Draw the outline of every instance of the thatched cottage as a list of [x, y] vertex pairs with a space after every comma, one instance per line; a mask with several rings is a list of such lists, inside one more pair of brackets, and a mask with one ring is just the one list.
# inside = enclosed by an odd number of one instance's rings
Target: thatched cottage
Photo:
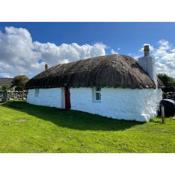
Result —
[[120, 119], [142, 121], [147, 121], [151, 118], [156, 115], [158, 105], [162, 97], [162, 93], [161, 89], [157, 88], [157, 78], [154, 67], [154, 59], [149, 54], [149, 47], [148, 45], [144, 47], [144, 56], [137, 61], [131, 57], [122, 55], [112, 54], [114, 55], [101, 56], [64, 64], [57, 65], [48, 69], [47, 66], [45, 71], [37, 75], [28, 82], [26, 87], [28, 88], [27, 102], [33, 104], [60, 108], [70, 110], [68, 109], [83, 111], [111, 118]]

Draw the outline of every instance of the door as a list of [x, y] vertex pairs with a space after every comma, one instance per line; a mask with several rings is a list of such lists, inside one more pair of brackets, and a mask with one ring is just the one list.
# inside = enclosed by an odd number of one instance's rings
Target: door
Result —
[[65, 108], [66, 110], [70, 110], [71, 106], [70, 97], [70, 91], [68, 87], [64, 87], [65, 103]]

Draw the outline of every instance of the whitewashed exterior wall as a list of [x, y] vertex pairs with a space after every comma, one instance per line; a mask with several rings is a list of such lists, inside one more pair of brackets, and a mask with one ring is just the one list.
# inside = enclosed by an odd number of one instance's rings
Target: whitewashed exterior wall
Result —
[[[94, 102], [93, 97], [93, 88], [70, 88], [71, 102], [71, 109], [76, 110], [97, 114], [107, 117], [118, 119], [132, 120], [141, 121], [147, 121], [151, 118], [156, 114], [157, 107], [162, 97], [162, 91], [159, 89], [132, 89], [110, 88], [101, 88], [101, 102]], [[54, 88], [52, 89], [40, 89], [39, 97], [35, 97], [34, 92], [36, 90], [29, 90], [28, 96], [27, 98], [27, 102], [32, 104], [48, 106], [53, 107], [64, 108], [64, 104], [63, 100], [64, 100], [63, 92], [62, 88]]]
[[90, 88], [72, 88], [71, 91], [71, 109], [84, 111], [87, 112], [96, 114], [117, 119], [133, 120], [140, 121], [147, 121], [151, 118], [156, 115], [157, 107], [162, 97], [162, 91], [159, 89], [131, 89], [109, 88], [102, 88], [101, 91], [101, 102], [93, 102], [92, 94], [92, 89]]
[[28, 91], [27, 100], [28, 103], [37, 105], [53, 107], [62, 108], [64, 108], [64, 102], [63, 89], [61, 88], [50, 88], [48, 89], [39, 89], [39, 94], [37, 98], [35, 95], [35, 89], [31, 89]]

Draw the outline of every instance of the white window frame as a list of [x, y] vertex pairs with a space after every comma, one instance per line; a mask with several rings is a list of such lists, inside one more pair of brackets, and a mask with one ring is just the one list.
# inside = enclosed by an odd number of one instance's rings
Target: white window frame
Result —
[[39, 96], [39, 89], [35, 89], [35, 95], [34, 93], [35, 97], [37, 97]]
[[[95, 102], [100, 103], [102, 98], [101, 99], [101, 88], [99, 87], [94, 87], [93, 90], [93, 102]], [[97, 99], [97, 94], [99, 94], [100, 95], [100, 99]]]

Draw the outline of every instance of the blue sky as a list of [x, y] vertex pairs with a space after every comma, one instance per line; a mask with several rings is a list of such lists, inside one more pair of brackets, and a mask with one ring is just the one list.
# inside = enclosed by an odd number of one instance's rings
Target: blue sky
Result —
[[132, 22], [126, 23], [50, 23], [52, 22], [46, 23], [11, 23], [0, 23], [0, 30], [3, 31], [6, 26], [20, 27], [28, 29], [31, 34], [34, 41], [45, 42], [52, 42], [59, 45], [63, 43], [74, 43], [83, 44], [87, 43], [89, 44], [93, 44], [97, 42], [101, 42], [114, 49], [115, 50], [120, 48], [122, 53], [125, 54], [132, 53], [136, 53], [141, 46], [145, 43], [149, 43], [153, 45], [157, 45], [157, 42], [162, 39], [167, 40], [174, 44], [175, 44], [175, 23], [130, 23]]
[[[5, 45], [15, 39], [12, 37], [12, 33], [16, 37], [16, 41], [20, 45], [29, 39], [29, 35], [23, 37], [22, 31], [18, 32], [16, 29], [24, 28], [31, 36], [32, 42], [37, 42], [37, 49], [42, 50], [41, 58], [36, 62], [47, 62], [49, 59], [49, 63], [52, 65], [54, 64], [54, 60], [50, 61], [54, 55], [53, 56], [52, 50], [56, 54], [51, 45], [47, 45], [47, 49], [49, 46], [49, 53], [52, 55], [41, 61], [43, 57], [46, 57], [46, 52], [43, 56], [43, 51], [46, 47], [46, 43], [52, 43], [57, 50], [55, 46], [59, 46], [65, 43], [68, 45], [74, 43], [78, 44], [78, 46], [86, 45], [93, 46], [97, 43], [105, 44], [105, 54], [110, 54], [112, 50], [121, 54], [131, 54], [132, 56], [136, 56], [142, 54], [139, 51], [143, 46], [144, 43], [148, 43], [154, 47], [154, 53], [156, 56], [160, 56], [160, 50], [162, 53], [162, 46], [169, 45], [164, 48], [163, 52], [170, 54], [174, 48], [175, 42], [175, 23], [114, 23], [73, 23], [27, 23], [9, 23], [11, 22], [5, 23], [0, 22], [0, 28], [1, 34], [6, 37], [6, 41], [4, 38]], [[11, 52], [10, 54], [6, 48], [18, 47], [12, 44], [5, 47], [6, 53], [4, 53], [4, 49], [0, 49], [0, 61], [6, 59], [5, 56], [9, 55], [13, 56]], [[22, 51], [21, 55], [16, 54], [14, 58], [16, 61], [18, 56], [21, 60], [26, 59]], [[8, 75], [8, 72], [0, 68], [0, 76]], [[29, 76], [33, 76], [34, 74], [39, 72], [41, 68], [32, 72]], [[8, 32], [4, 29], [8, 27], [12, 27], [15, 29]], [[159, 64], [166, 63], [166, 59], [160, 61]], [[25, 42], [25, 49], [29, 46]], [[22, 69], [18, 73], [25, 73]], [[64, 59], [67, 59], [68, 55], [67, 53]], [[103, 53], [98, 51], [99, 55]], [[0, 45], [4, 45], [1, 41]], [[8, 58], [9, 62], [10, 65], [10, 58]], [[167, 67], [165, 72], [168, 72]], [[65, 53], [61, 55], [64, 57]], [[15, 74], [11, 72], [10, 75]], [[175, 59], [175, 58], [171, 58], [171, 60]], [[168, 62], [169, 66], [170, 64], [169, 60]], [[172, 62], [173, 65], [175, 62]]]

